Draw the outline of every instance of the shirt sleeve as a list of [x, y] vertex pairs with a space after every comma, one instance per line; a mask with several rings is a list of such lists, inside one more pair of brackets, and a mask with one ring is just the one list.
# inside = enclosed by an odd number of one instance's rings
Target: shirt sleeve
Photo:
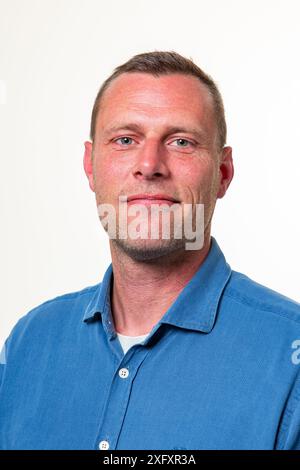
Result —
[[299, 369], [298, 378], [296, 382], [296, 385], [289, 401], [289, 404], [286, 410], [282, 425], [280, 444], [278, 445], [279, 450], [300, 450], [300, 364]]
[[288, 431], [286, 443], [284, 447], [284, 450], [300, 450], [300, 395], [298, 398], [298, 404], [292, 417]]

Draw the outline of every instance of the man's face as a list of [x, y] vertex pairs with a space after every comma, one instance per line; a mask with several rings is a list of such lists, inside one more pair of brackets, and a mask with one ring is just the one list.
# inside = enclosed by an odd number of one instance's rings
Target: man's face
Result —
[[[209, 230], [211, 219], [217, 198], [224, 195], [231, 178], [227, 182], [226, 175], [231, 159], [230, 147], [218, 150], [218, 136], [213, 109], [213, 102], [206, 87], [196, 77], [177, 74], [165, 75], [158, 77], [141, 73], [125, 73], [113, 81], [103, 95], [97, 119], [94, 143], [86, 142], [85, 163], [85, 170], [89, 180], [91, 189], [95, 192], [97, 204], [113, 204], [118, 215], [119, 196], [148, 195], [163, 195], [172, 198], [181, 204], [204, 204], [205, 229]], [[112, 242], [136, 259], [146, 259], [155, 258], [183, 248], [186, 240], [176, 240], [172, 237], [168, 240], [141, 240], [119, 239]], [[140, 200], [135, 202], [142, 203], [146, 201]]]

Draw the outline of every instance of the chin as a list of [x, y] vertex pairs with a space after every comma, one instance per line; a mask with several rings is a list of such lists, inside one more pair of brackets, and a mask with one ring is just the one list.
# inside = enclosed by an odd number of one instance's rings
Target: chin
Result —
[[131, 258], [137, 261], [147, 261], [156, 260], [162, 257], [168, 256], [177, 251], [179, 252], [185, 250], [185, 240], [180, 239], [162, 240], [137, 240], [131, 241], [120, 239], [114, 239], [113, 242], [117, 248], [126, 254]]

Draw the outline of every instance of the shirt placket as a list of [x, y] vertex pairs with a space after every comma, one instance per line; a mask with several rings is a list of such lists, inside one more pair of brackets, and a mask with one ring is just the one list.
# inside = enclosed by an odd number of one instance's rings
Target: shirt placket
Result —
[[130, 403], [130, 398], [133, 382], [139, 370], [149, 351], [149, 349], [137, 344], [131, 348], [122, 358], [117, 366], [113, 376], [101, 421], [98, 434], [95, 443], [95, 449], [104, 450], [112, 450], [116, 449], [121, 432], [126, 432], [123, 428], [123, 424], [126, 412]]

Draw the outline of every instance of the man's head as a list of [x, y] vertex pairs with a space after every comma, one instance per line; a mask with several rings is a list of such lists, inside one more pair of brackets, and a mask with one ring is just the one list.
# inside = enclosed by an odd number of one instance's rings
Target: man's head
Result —
[[[85, 142], [84, 165], [91, 189], [95, 192], [97, 204], [112, 204], [118, 213], [120, 196], [132, 197], [143, 194], [156, 197], [158, 203], [159, 195], [177, 202], [178, 206], [204, 204], [205, 220], [205, 236], [209, 237], [211, 220], [217, 198], [223, 197], [233, 176], [233, 168], [230, 147], [224, 147], [226, 139], [226, 127], [223, 104], [219, 91], [213, 81], [192, 62], [173, 52], [155, 52], [138, 55], [116, 69], [113, 75], [104, 82], [96, 98], [92, 114], [91, 129], [91, 142]], [[118, 238], [110, 242], [137, 260], [154, 259], [184, 249], [186, 239], [182, 239], [134, 240]]]

